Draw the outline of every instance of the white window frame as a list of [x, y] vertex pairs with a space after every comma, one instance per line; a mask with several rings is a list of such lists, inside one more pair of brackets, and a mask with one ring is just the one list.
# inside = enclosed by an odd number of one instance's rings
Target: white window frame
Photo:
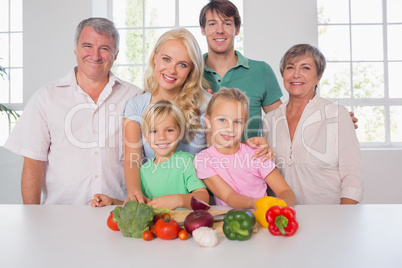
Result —
[[[351, 74], [350, 78], [352, 82], [353, 72], [352, 63], [366, 62], [364, 61], [352, 61], [352, 26], [361, 25], [381, 25], [383, 32], [383, 51], [384, 59], [380, 61], [373, 60], [369, 60], [369, 62], [379, 62], [384, 64], [384, 98], [353, 98], [353, 83], [351, 83], [351, 98], [337, 98], [336, 100], [343, 105], [351, 107], [356, 106], [384, 106], [384, 112], [385, 142], [360, 142], [361, 148], [402, 148], [402, 142], [391, 142], [390, 117], [390, 106], [402, 106], [402, 98], [390, 98], [389, 94], [388, 63], [393, 62], [402, 62], [402, 60], [388, 60], [387, 25], [402, 25], [402, 23], [387, 23], [387, 0], [382, 0], [382, 11], [383, 21], [380, 23], [352, 23], [351, 16], [351, 0], [348, 0], [349, 6], [349, 23], [320, 23], [318, 20], [318, 30], [320, 26], [345, 26], [349, 27], [349, 39], [350, 61], [331, 60], [327, 60], [327, 63], [349, 63], [350, 65]], [[359, 118], [358, 113], [355, 117]], [[317, 12], [319, 7], [317, 5]]]
[[[15, 111], [20, 115], [24, 107], [23, 101], [19, 102], [11, 102], [12, 94], [12, 81], [11, 83], [12, 70], [21, 70], [23, 75], [24, 69], [23, 63], [21, 66], [11, 66], [12, 55], [11, 36], [13, 34], [21, 34], [23, 39], [23, 28], [20, 30], [11, 30], [11, 23], [13, 15], [12, 12], [12, 0], [8, 0], [8, 30], [0, 32], [2, 34], [8, 34], [8, 61], [7, 65], [3, 66], [7, 73], [3, 78], [0, 77], [0, 79], [7, 79], [8, 81], [8, 102], [1, 102], [2, 104]], [[10, 116], [10, 120], [8, 122], [8, 132], [10, 133], [17, 120], [14, 119], [13, 116]], [[23, 0], [21, 7], [23, 10]], [[3, 87], [1, 90], [5, 90]], [[1, 147], [4, 144], [0, 144]], [[21, 93], [24, 94], [24, 92]]]

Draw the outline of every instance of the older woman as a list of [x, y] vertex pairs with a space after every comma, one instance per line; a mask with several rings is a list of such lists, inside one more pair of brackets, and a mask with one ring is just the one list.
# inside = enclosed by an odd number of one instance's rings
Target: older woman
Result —
[[316, 93], [316, 89], [324, 71], [326, 63], [324, 55], [316, 48], [307, 44], [298, 44], [289, 49], [281, 60], [281, 73], [285, 87], [289, 94], [289, 100], [273, 111], [267, 114], [264, 119], [264, 133], [275, 153], [275, 162], [279, 170], [296, 195], [296, 204], [355, 204], [361, 201], [363, 192], [363, 183], [360, 156], [360, 148], [353, 125], [348, 112], [344, 107], [319, 97]]

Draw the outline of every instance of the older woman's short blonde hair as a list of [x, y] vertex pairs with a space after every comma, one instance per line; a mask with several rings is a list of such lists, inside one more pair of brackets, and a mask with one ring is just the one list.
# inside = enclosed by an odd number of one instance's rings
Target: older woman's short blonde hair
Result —
[[297, 44], [293, 46], [284, 54], [284, 55], [281, 60], [280, 65], [280, 70], [282, 77], [285, 68], [289, 61], [296, 58], [308, 56], [313, 58], [316, 65], [317, 73], [317, 77], [321, 77], [323, 75], [326, 65], [326, 60], [324, 56], [320, 51], [319, 49], [309, 44]]
[[156, 126], [166, 119], [167, 115], [172, 115], [175, 119], [180, 129], [180, 138], [184, 137], [186, 129], [186, 121], [182, 112], [173, 102], [165, 100], [153, 102], [145, 110], [141, 119], [141, 130], [143, 135], [147, 138], [151, 130]]

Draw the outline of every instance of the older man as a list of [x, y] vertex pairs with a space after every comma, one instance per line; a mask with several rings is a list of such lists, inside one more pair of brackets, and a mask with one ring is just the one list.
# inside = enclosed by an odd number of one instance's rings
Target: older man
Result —
[[24, 157], [21, 185], [22, 195], [24, 204], [41, 204], [41, 192], [43, 192], [42, 204], [88, 204], [95, 193], [103, 193], [116, 198], [125, 199], [127, 194], [124, 179], [122, 135], [123, 128], [122, 117], [126, 102], [130, 98], [141, 93], [139, 88], [118, 78], [110, 71], [119, 51], [119, 34], [113, 23], [105, 18], [89, 18], [81, 22], [76, 29], [74, 54], [76, 55], [77, 67], [61, 79], [46, 85], [36, 92], [27, 105], [22, 116], [5, 144], [6, 148]]

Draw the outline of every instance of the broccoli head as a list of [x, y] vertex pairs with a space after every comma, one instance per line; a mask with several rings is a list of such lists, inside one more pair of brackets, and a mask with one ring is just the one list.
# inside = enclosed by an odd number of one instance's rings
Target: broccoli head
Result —
[[152, 207], [148, 205], [143, 203], [139, 203], [135, 200], [131, 200], [126, 203], [124, 207], [118, 206], [113, 211], [113, 216], [114, 220], [118, 222], [118, 226], [124, 237], [128, 237], [141, 238], [143, 232], [149, 229], [148, 227], [154, 216], [154, 211]]

